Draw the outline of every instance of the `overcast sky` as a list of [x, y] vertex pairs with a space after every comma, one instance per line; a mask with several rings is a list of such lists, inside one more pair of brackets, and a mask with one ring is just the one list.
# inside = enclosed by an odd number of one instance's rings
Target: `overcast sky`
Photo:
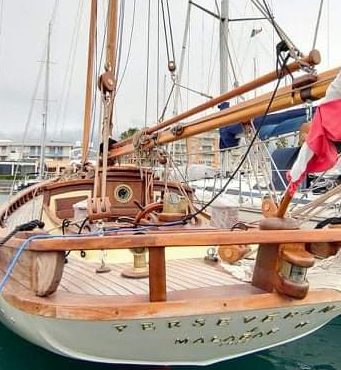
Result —
[[[46, 59], [45, 55], [48, 26], [55, 4], [57, 4], [51, 39], [50, 102], [48, 125], [49, 134], [56, 139], [67, 139], [71, 131], [80, 135], [83, 115], [89, 8], [90, 0], [0, 0], [0, 128], [1, 138], [14, 132], [22, 134], [29, 115], [32, 99], [42, 60]], [[146, 112], [145, 98], [146, 94], [148, 0], [126, 0], [120, 76], [126, 64], [130, 33], [133, 22], [133, 11], [135, 3], [135, 16], [132, 42], [125, 74], [119, 89], [116, 106], [116, 119], [114, 136], [132, 126], [144, 127]], [[219, 93], [218, 21], [193, 7], [182, 84], [190, 88], [212, 96]], [[273, 46], [278, 40], [270, 26], [264, 21], [230, 23], [231, 55], [236, 61], [236, 69], [240, 83], [245, 82], [257, 75], [274, 69]], [[312, 46], [320, 0], [270, 0], [277, 21], [301, 51], [308, 52]], [[157, 87], [157, 0], [151, 0], [151, 5], [148, 102], [147, 109], [147, 125], [154, 123], [162, 109], [171, 85], [171, 79], [168, 70], [163, 28], [160, 28], [159, 69], [159, 87]], [[341, 50], [339, 39], [341, 32], [341, 0], [325, 0], [316, 47], [321, 51], [323, 61], [318, 71], [341, 65]], [[187, 0], [170, 0], [170, 7], [176, 62], [179, 64], [186, 14]], [[43, 70], [30, 123], [30, 137], [38, 137], [41, 129], [43, 106], [42, 102], [44, 82]], [[230, 17], [260, 16], [247, 0], [230, 0]], [[203, 102], [206, 98], [182, 89], [179, 110], [187, 109], [190, 105]], [[101, 48], [106, 1], [99, 1], [98, 50], [98, 61]], [[214, 0], [197, 0], [196, 2], [216, 12]], [[250, 38], [252, 28], [263, 29], [254, 39]]]

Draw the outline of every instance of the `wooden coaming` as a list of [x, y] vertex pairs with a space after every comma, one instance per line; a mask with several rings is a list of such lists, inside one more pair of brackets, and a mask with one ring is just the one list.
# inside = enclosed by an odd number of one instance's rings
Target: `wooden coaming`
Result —
[[[20, 257], [13, 270], [10, 279], [16, 281], [35, 294], [39, 296], [46, 296], [51, 294], [56, 291], [62, 276], [64, 265], [64, 252], [43, 252], [25, 251]], [[0, 249], [0, 270], [4, 272], [7, 271], [8, 266], [16, 253], [16, 250], [11, 247], [3, 246]]]

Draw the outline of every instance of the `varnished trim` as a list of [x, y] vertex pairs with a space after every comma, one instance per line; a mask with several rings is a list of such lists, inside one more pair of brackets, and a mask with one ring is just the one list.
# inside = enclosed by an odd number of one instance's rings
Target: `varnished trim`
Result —
[[30, 244], [29, 250], [45, 251], [86, 250], [111, 249], [122, 249], [144, 247], [152, 248], [163, 246], [183, 247], [200, 246], [241, 244], [256, 244], [261, 243], [268, 244], [280, 242], [285, 243], [331, 242], [335, 242], [340, 240], [340, 231], [337, 229], [316, 230], [263, 230], [241, 231], [236, 232], [232, 231], [207, 231], [203, 233], [183, 232], [177, 232], [171, 235], [162, 232], [141, 234], [126, 233], [122, 234], [117, 233], [112, 236], [90, 237], [83, 236], [70, 239], [64, 238], [40, 240], [33, 240]]
[[118, 320], [154, 318], [213, 314], [274, 308], [289, 307], [293, 308], [310, 304], [341, 302], [341, 292], [328, 289], [321, 289], [311, 290], [306, 298], [301, 300], [296, 300], [273, 293], [268, 293], [229, 298], [220, 296], [219, 298], [202, 298], [190, 299], [190, 293], [182, 300], [162, 302], [148, 302], [148, 297], [130, 298], [104, 296], [99, 298], [87, 295], [77, 296], [66, 293], [58, 293], [48, 298], [40, 298], [23, 291], [19, 294], [18, 290], [14, 293], [6, 289], [2, 296], [7, 302], [16, 308], [31, 314], [62, 319], [85, 320]]

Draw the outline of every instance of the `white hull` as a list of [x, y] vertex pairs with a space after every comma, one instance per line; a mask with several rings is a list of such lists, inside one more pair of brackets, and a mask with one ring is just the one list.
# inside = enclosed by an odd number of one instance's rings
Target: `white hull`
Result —
[[66, 320], [31, 315], [16, 309], [9, 305], [1, 298], [1, 321], [12, 330], [29, 341], [61, 355], [83, 360], [107, 363], [119, 363], [161, 365], [206, 365], [252, 353], [298, 339], [316, 330], [341, 313], [341, 302], [312, 304], [293, 307], [243, 311], [218, 314], [160, 318], [155, 318], [119, 321], [112, 320], [102, 321]]

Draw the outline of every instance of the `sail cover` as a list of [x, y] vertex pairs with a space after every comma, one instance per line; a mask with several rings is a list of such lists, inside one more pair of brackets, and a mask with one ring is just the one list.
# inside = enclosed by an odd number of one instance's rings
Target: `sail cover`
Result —
[[[257, 130], [261, 124], [262, 126], [259, 132], [259, 136], [262, 141], [276, 136], [292, 132], [298, 131], [300, 127], [306, 120], [306, 108], [297, 108], [299, 109], [288, 110], [283, 112], [267, 115], [263, 123], [264, 116], [259, 116], [254, 119], [254, 125]], [[239, 136], [243, 131], [241, 124], [237, 123], [237, 124], [220, 129], [220, 149], [231, 148], [239, 145]]]

